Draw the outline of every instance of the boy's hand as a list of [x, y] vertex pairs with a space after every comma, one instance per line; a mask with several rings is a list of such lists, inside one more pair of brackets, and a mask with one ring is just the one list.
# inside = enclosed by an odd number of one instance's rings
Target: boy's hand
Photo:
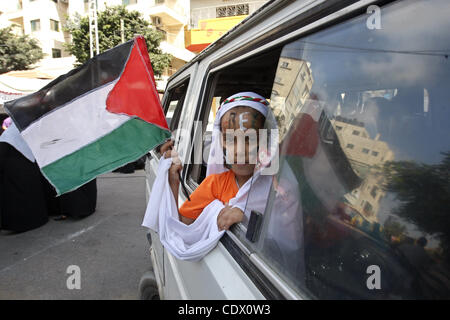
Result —
[[179, 174], [182, 169], [182, 165], [177, 153], [174, 147], [174, 140], [169, 140], [160, 146], [160, 154], [164, 156], [165, 159], [172, 158], [172, 164], [168, 171], [169, 184], [171, 187], [174, 194], [175, 199], [177, 199], [178, 190], [178, 186], [180, 182], [179, 178]]
[[244, 213], [238, 208], [233, 208], [227, 204], [226, 204], [224, 208], [221, 211], [218, 216], [217, 221], [219, 231], [226, 230], [228, 230], [231, 226], [232, 225], [243, 220]]
[[180, 182], [179, 178], [182, 167], [181, 161], [178, 156], [178, 154], [176, 150], [173, 149], [171, 150], [166, 153], [166, 157], [167, 157], [167, 153], [172, 157], [172, 163], [168, 173], [169, 177], [169, 184], [172, 186], [176, 186], [178, 189], [178, 185]]

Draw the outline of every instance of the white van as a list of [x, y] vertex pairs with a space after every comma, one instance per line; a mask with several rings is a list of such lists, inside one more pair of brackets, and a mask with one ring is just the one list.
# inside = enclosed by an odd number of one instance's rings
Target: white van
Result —
[[[142, 299], [450, 299], [450, 196], [449, 192], [450, 142], [450, 0], [409, 0], [387, 1], [319, 0], [277, 1], [269, 2], [202, 52], [170, 78], [162, 102], [165, 113], [171, 115], [170, 127], [175, 133], [175, 146], [184, 164], [182, 179], [189, 192], [193, 192], [205, 177], [205, 165], [194, 161], [205, 152], [192, 146], [195, 136], [201, 136], [207, 149], [213, 118], [222, 99], [241, 91], [253, 91], [269, 99], [280, 130], [279, 169], [268, 197], [265, 212], [255, 213], [262, 221], [239, 223], [227, 231], [215, 249], [199, 262], [178, 261], [162, 247], [157, 234], [151, 232], [151, 255], [154, 269], [142, 278], [140, 289]], [[151, 192], [160, 155], [152, 150], [146, 163], [147, 191]], [[284, 196], [298, 199], [294, 216], [281, 212], [274, 202]], [[297, 191], [286, 196], [276, 183], [289, 170]], [[187, 200], [180, 188], [179, 204]]]

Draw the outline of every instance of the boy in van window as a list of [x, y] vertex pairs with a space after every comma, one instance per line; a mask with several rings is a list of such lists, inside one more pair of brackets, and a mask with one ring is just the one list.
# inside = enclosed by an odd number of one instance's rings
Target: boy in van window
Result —
[[[255, 130], [257, 139], [259, 129], [263, 129], [268, 109], [268, 102], [261, 96], [252, 92], [241, 92], [230, 97], [221, 104], [215, 120], [215, 129], [219, 129], [221, 134], [217, 136], [221, 141], [221, 150], [216, 150], [218, 155], [221, 159], [218, 163], [213, 161], [211, 155], [208, 164], [207, 176], [199, 186], [190, 196], [190, 201], [185, 201], [179, 209], [180, 221], [186, 224], [191, 224], [201, 213], [205, 207], [216, 198], [226, 205], [218, 215], [217, 221], [219, 230], [226, 230], [232, 225], [243, 220], [244, 214], [242, 210], [228, 205], [228, 201], [236, 196], [239, 190], [254, 174], [257, 161], [251, 161], [250, 153], [258, 148], [258, 141], [251, 143], [249, 138], [245, 140], [245, 152], [237, 143], [236, 137], [233, 132], [240, 131], [244, 133], [251, 129]], [[176, 202], [178, 201], [179, 171], [183, 168], [179, 160], [174, 160], [169, 171], [169, 183]], [[170, 141], [161, 146], [161, 152], [166, 158], [170, 157], [175, 158], [172, 148], [174, 141]], [[226, 154], [228, 160], [223, 160]], [[215, 141], [213, 136], [212, 146]], [[246, 161], [241, 161], [244, 157]]]

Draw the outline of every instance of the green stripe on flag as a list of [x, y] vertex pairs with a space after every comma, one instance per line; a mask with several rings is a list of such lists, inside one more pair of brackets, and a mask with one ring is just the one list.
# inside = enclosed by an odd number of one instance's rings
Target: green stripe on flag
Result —
[[122, 166], [127, 163], [137, 160], [150, 150], [162, 143], [171, 136], [170, 132], [157, 126], [136, 118], [132, 118], [107, 135], [84, 147], [42, 168], [43, 173], [56, 189], [59, 195], [75, 189], [81, 185], [90, 181], [99, 175], [113, 170]]

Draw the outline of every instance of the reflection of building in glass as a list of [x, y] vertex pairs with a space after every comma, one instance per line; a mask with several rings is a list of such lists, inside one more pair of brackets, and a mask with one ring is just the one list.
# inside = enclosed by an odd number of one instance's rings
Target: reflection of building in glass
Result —
[[279, 127], [280, 141], [284, 138], [287, 128], [289, 128], [296, 116], [308, 97], [313, 84], [313, 78], [309, 63], [303, 60], [286, 57], [280, 57], [273, 86], [271, 98], [271, 102], [274, 112], [274, 114], [277, 119]]
[[363, 180], [360, 186], [345, 196], [350, 205], [371, 222], [376, 222], [379, 208], [379, 204], [385, 193], [382, 188], [383, 180], [383, 176], [380, 171], [380, 168], [383, 163], [394, 159], [394, 154], [386, 142], [379, 140], [379, 134], [372, 140], [363, 123], [357, 121], [337, 116], [334, 120], [330, 120], [339, 138], [342, 147], [355, 171]]

